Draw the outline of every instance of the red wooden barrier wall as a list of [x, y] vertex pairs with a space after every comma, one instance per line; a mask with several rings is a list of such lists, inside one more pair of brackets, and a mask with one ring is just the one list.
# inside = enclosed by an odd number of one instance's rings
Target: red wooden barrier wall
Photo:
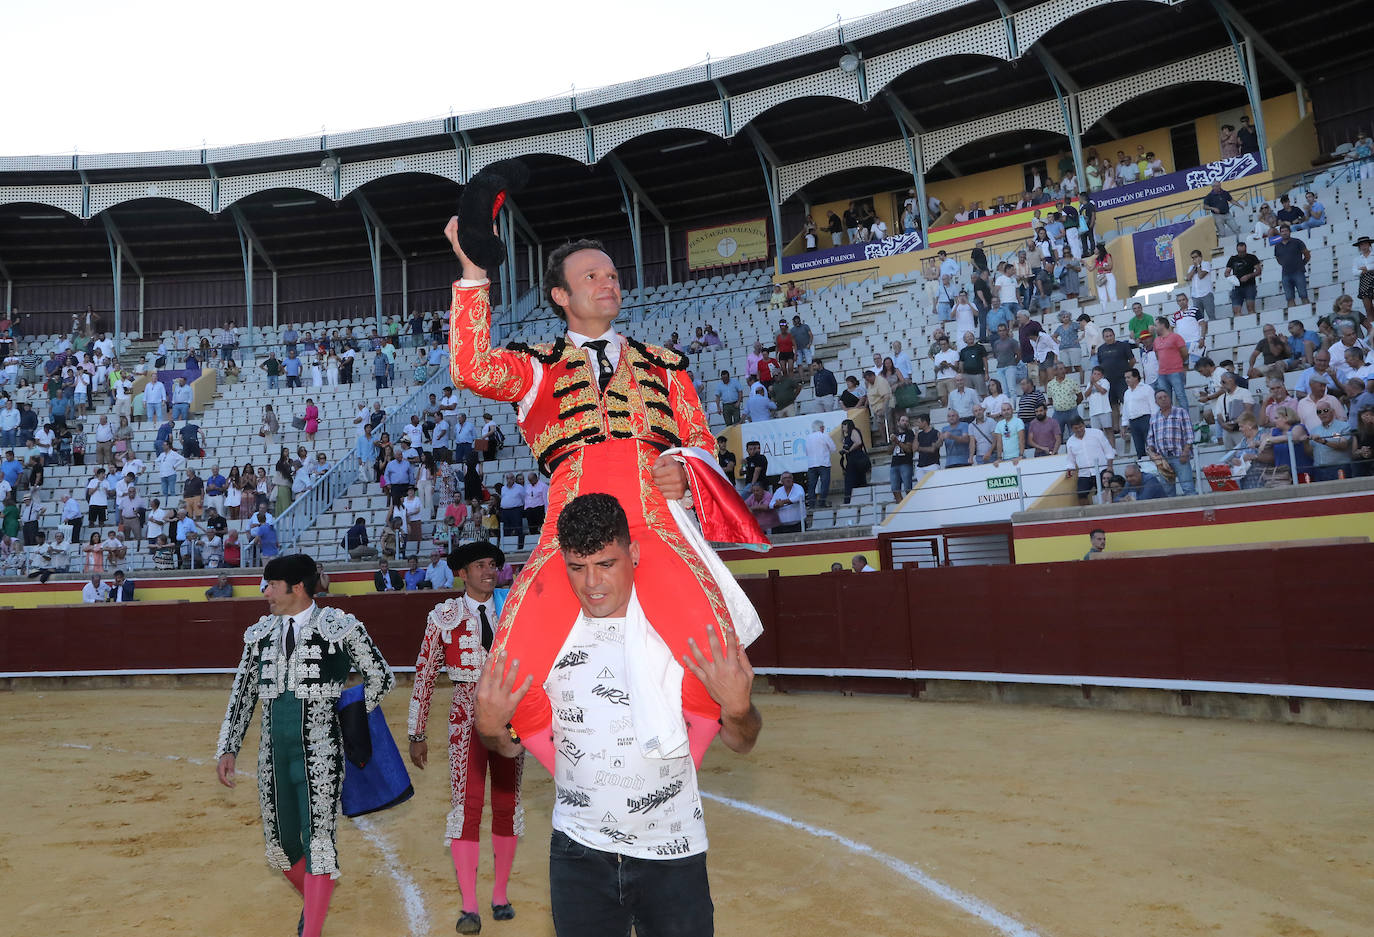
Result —
[[[909, 669], [1222, 681], [1374, 689], [1374, 633], [1359, 598], [1374, 569], [1374, 544], [1231, 552], [1081, 563], [935, 569], [760, 578], [741, 581], [765, 621], [765, 634], [749, 652], [755, 666], [903, 670]], [[0, 612], [0, 672], [65, 672], [103, 670], [179, 670], [234, 667], [240, 654], [242, 630], [267, 609], [259, 598], [207, 602], [55, 607]], [[441, 595], [423, 592], [331, 597], [325, 601], [359, 615], [393, 666], [413, 665], [427, 613]]]

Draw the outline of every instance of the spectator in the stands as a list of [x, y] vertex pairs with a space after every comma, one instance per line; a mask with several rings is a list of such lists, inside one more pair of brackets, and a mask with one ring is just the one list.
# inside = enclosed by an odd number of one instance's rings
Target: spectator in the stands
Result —
[[444, 550], [437, 549], [432, 552], [431, 564], [423, 570], [427, 588], [439, 590], [453, 589], [454, 585], [454, 579], [452, 570], [448, 565]]
[[1062, 439], [1059, 424], [1049, 416], [1047, 405], [1041, 402], [1035, 409], [1031, 419], [1026, 424], [1027, 455], [1032, 458], [1057, 454]]
[[806, 494], [802, 487], [796, 484], [792, 472], [783, 472], [780, 477], [779, 485], [772, 495], [768, 505], [777, 512], [778, 525], [773, 528], [773, 533], [785, 533], [800, 532], [806, 512]]
[[185, 378], [178, 377], [174, 382], [171, 397], [172, 420], [189, 420], [190, 408], [193, 399], [193, 390], [187, 383]]
[[404, 591], [406, 587], [405, 579], [401, 572], [389, 569], [388, 559], [380, 559], [378, 569], [374, 576], [374, 588], [375, 592], [396, 591]]
[[776, 403], [768, 397], [767, 388], [762, 380], [755, 380], [744, 402], [744, 412], [746, 421], [757, 422], [771, 420], [778, 407]]
[[404, 587], [406, 591], [414, 591], [419, 589], [427, 582], [425, 570], [419, 567], [417, 556], [411, 555], [407, 561], [407, 568], [404, 574]]
[[871, 431], [875, 432], [881, 428], [884, 439], [891, 434], [893, 426], [893, 406], [894, 402], [890, 384], [871, 370], [864, 370], [863, 375], [866, 386], [865, 395], [871, 418]]
[[1309, 190], [1305, 192], [1306, 206], [1304, 213], [1304, 220], [1297, 224], [1293, 225], [1294, 230], [1305, 230], [1326, 225], [1328, 219], [1325, 207], [1318, 199], [1314, 191]]
[[1195, 493], [1192, 462], [1193, 458], [1192, 444], [1193, 428], [1187, 411], [1173, 405], [1171, 393], [1161, 389], [1155, 395], [1158, 412], [1152, 416], [1147, 437], [1146, 452], [1158, 464], [1168, 483], [1166, 467], [1175, 475], [1173, 480], [1182, 495], [1191, 495]]
[[734, 425], [740, 422], [740, 407], [744, 389], [736, 378], [732, 377], [728, 370], [721, 370], [719, 382], [713, 385], [716, 402], [726, 426]]
[[145, 413], [147, 421], [151, 424], [157, 423], [165, 411], [168, 397], [165, 385], [154, 377], [146, 383], [143, 389], [143, 398], [145, 406]]
[[1224, 275], [1234, 278], [1237, 282], [1231, 289], [1231, 300], [1234, 316], [1241, 315], [1242, 304], [1250, 315], [1256, 313], [1257, 281], [1263, 270], [1263, 263], [1254, 255], [1249, 253], [1245, 241], [1239, 241], [1236, 246], [1236, 253], [1228, 259]]
[[1122, 498], [1113, 500], [1125, 500], [1144, 501], [1172, 497], [1173, 493], [1167, 489], [1156, 474], [1144, 474], [1137, 463], [1132, 462], [1126, 466], [1123, 473], [1125, 484]]
[[1025, 423], [1015, 415], [1011, 402], [1003, 403], [1000, 417], [994, 426], [994, 444], [993, 459], [996, 464], [1006, 460], [1012, 460], [1014, 464], [1019, 462], [1025, 451]]
[[1333, 408], [1334, 418], [1341, 421], [1346, 421], [1348, 416], [1345, 406], [1333, 393], [1339, 386], [1333, 375], [1312, 372], [1309, 368], [1300, 378], [1298, 390], [1302, 390], [1304, 383], [1309, 392], [1298, 400], [1297, 411], [1300, 420], [1309, 434], [1315, 433], [1320, 423], [1320, 408], [1328, 404]]
[[233, 587], [226, 573], [220, 573], [217, 578], [215, 584], [205, 591], [205, 599], [226, 598], [233, 598]]
[[745, 506], [753, 515], [763, 533], [768, 534], [780, 523], [777, 512], [771, 505], [772, 497], [762, 483], [755, 482], [748, 487], [744, 500]]

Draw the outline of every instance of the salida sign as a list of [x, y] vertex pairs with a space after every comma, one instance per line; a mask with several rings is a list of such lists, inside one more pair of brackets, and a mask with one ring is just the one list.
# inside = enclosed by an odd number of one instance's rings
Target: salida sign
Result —
[[990, 504], [1004, 501], [1019, 500], [1022, 496], [1019, 479], [1016, 474], [991, 476], [985, 480], [987, 492], [979, 495], [977, 501], [981, 504]]

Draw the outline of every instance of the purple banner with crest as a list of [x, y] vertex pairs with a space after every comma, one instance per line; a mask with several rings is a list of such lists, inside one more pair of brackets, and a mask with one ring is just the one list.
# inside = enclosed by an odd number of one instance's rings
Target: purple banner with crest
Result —
[[1174, 239], [1191, 227], [1195, 222], [1191, 220], [1135, 232], [1132, 236], [1133, 248], [1136, 267], [1136, 283], [1143, 286], [1167, 282], [1177, 282], [1178, 277], [1173, 246]]
[[1260, 172], [1263, 168], [1256, 154], [1249, 153], [1236, 157], [1230, 157], [1209, 164], [1091, 193], [1091, 199], [1100, 212], [1140, 201], [1208, 187], [1215, 182], [1227, 182]]

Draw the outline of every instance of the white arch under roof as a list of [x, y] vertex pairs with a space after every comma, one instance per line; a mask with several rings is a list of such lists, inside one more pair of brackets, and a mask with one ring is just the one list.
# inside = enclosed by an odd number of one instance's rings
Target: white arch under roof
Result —
[[1011, 111], [928, 132], [922, 135], [922, 158], [926, 166], [933, 166], [960, 147], [985, 137], [1027, 129], [1041, 130], [1067, 137], [1068, 133], [1062, 109], [1057, 101], [1049, 100]]
[[879, 55], [867, 60], [865, 64], [867, 89], [871, 98], [903, 73], [919, 66], [938, 59], [959, 55], [981, 55], [1006, 61], [1012, 59], [1008, 33], [1002, 20], [993, 20], [963, 30]]
[[302, 169], [272, 172], [222, 178], [219, 182], [219, 210], [223, 211], [244, 197], [273, 189], [296, 189], [314, 193], [333, 200], [335, 196], [334, 174], [320, 167], [307, 167]]
[[340, 183], [339, 194], [341, 199], [365, 184], [387, 176], [408, 173], [418, 173], [441, 177], [462, 184], [463, 172], [461, 155], [456, 149], [429, 153], [385, 158], [343, 164], [340, 170]]
[[588, 164], [586, 131], [580, 129], [572, 129], [536, 136], [475, 145], [468, 152], [468, 179], [487, 165], [505, 159], [529, 155], [552, 155], [561, 156], [583, 164]]
[[0, 205], [8, 204], [29, 203], [47, 206], [61, 210], [79, 219], [82, 217], [82, 192], [80, 186], [68, 185], [0, 187]]
[[1110, 111], [1132, 99], [1150, 92], [1189, 82], [1219, 82], [1244, 86], [1244, 75], [1235, 49], [1221, 48], [1198, 56], [1159, 67], [1143, 73], [1084, 90], [1078, 95], [1082, 128], [1090, 128]]
[[811, 182], [837, 172], [866, 167], [884, 167], [912, 174], [911, 164], [905, 141], [898, 139], [838, 154], [808, 160], [779, 167], [779, 199], [784, 201]]
[[644, 115], [592, 126], [592, 137], [595, 148], [595, 159], [599, 161], [620, 145], [642, 135], [668, 129], [692, 129], [705, 132], [720, 138], [725, 138], [724, 109], [719, 101], [711, 101], [648, 115]]
[[[1074, 17], [1097, 7], [1115, 3], [1130, 2], [1134, 0], [1048, 0], [1015, 14], [1013, 20], [1018, 48], [1022, 55], [1045, 35], [1059, 25]], [[1141, 0], [1141, 2], [1152, 2], [1175, 6], [1183, 0]]]
[[199, 208], [208, 213], [212, 210], [213, 188], [212, 179], [198, 180], [177, 180], [148, 183], [143, 182], [90, 185], [89, 215], [94, 217], [106, 209], [125, 202], [148, 198], [160, 198], [183, 202]]

